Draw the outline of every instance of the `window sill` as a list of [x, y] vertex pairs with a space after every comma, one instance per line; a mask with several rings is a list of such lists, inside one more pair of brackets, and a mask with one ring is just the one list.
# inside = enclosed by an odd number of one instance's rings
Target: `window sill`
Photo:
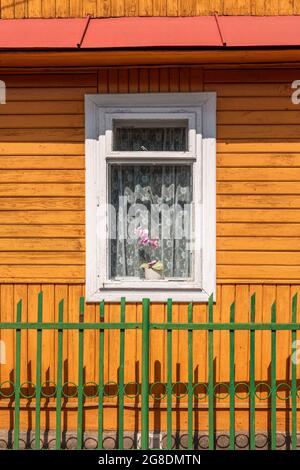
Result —
[[175, 302], [181, 303], [198, 302], [208, 302], [210, 294], [200, 289], [190, 288], [190, 289], [182, 287], [179, 289], [164, 288], [156, 286], [155, 288], [149, 289], [142, 288], [139, 291], [127, 288], [102, 289], [92, 293], [87, 293], [86, 302], [95, 303], [103, 301], [114, 303], [119, 303], [122, 296], [123, 298], [124, 296], [127, 302], [135, 302], [133, 303], [141, 302], [143, 298], [149, 298], [151, 302], [166, 302], [169, 297]]

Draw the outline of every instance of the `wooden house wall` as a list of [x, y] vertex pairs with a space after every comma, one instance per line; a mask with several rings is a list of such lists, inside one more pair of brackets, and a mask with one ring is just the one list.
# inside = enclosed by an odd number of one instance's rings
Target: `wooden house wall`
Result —
[[55, 0], [1, 0], [1, 18], [77, 17], [85, 16], [89, 14], [93, 16], [104, 17], [141, 16], [184, 16], [207, 15], [217, 13], [221, 15], [295, 15], [300, 14], [300, 4], [299, 0]]
[[[291, 81], [300, 78], [300, 68], [230, 68], [210, 65], [206, 67], [168, 67], [103, 69], [49, 70], [13, 72], [0, 76], [7, 84], [7, 104], [0, 106], [0, 321], [13, 321], [17, 302], [21, 297], [24, 303], [23, 320], [36, 320], [37, 292], [44, 291], [44, 321], [57, 320], [57, 306], [61, 298], [65, 299], [65, 321], [77, 321], [79, 298], [84, 292], [85, 251], [84, 200], [84, 93], [206, 91], [216, 91], [218, 95], [217, 108], [217, 300], [214, 312], [215, 321], [228, 321], [230, 303], [236, 301], [236, 321], [249, 321], [249, 294], [257, 292], [257, 321], [269, 321], [271, 304], [276, 300], [278, 307], [278, 321], [290, 321], [291, 295], [300, 290], [299, 252], [300, 218], [300, 109], [291, 102]], [[141, 381], [141, 332], [127, 331], [125, 345], [125, 381]], [[166, 338], [164, 332], [151, 332], [150, 382], [166, 380]], [[229, 382], [229, 332], [216, 332], [214, 348], [217, 382]], [[173, 378], [183, 382], [187, 380], [186, 332], [175, 332], [173, 336]], [[270, 332], [257, 332], [256, 381], [268, 380], [270, 372]], [[98, 380], [98, 332], [85, 332], [85, 382]], [[77, 333], [68, 331], [64, 339], [64, 381], [77, 382]], [[207, 382], [207, 337], [205, 332], [196, 332], [194, 339], [194, 381]], [[236, 380], [248, 382], [249, 378], [249, 334], [239, 331], [236, 335]], [[105, 335], [105, 381], [117, 381], [119, 335], [108, 331]], [[35, 332], [22, 332], [22, 382], [35, 378]], [[43, 339], [43, 381], [56, 381], [56, 338], [54, 332], [45, 332]], [[278, 380], [288, 380], [290, 375], [290, 333], [281, 331], [278, 335]], [[7, 363], [0, 366], [0, 382], [14, 378], [14, 334], [2, 331], [1, 336], [7, 347]], [[132, 428], [139, 419], [139, 403], [128, 398], [125, 423]], [[228, 420], [228, 400], [218, 400], [217, 426], [224, 429]], [[247, 400], [239, 402], [237, 429], [247, 428], [248, 404]], [[86, 406], [86, 427], [95, 427], [95, 401], [88, 399]], [[111, 412], [105, 414], [106, 426], [113, 428], [116, 423], [115, 400], [109, 399], [106, 405]], [[70, 400], [65, 426], [74, 429], [76, 422], [76, 401]], [[131, 303], [126, 310], [127, 321], [141, 320], [141, 305]], [[151, 320], [166, 321], [165, 306], [156, 304], [151, 307]], [[0, 400], [0, 420], [4, 428], [12, 419], [7, 410], [7, 400]], [[258, 416], [258, 427], [266, 430], [268, 401], [263, 401]], [[187, 320], [186, 304], [174, 307], [174, 322]], [[86, 305], [85, 321], [93, 321], [99, 318], [98, 306]], [[119, 320], [119, 306], [107, 305], [105, 314], [108, 321]], [[277, 426], [286, 427], [288, 401], [282, 401]], [[49, 401], [48, 406], [53, 412], [42, 412], [49, 426], [54, 425], [56, 403]], [[196, 305], [194, 321], [205, 321], [207, 317], [206, 305]], [[165, 413], [151, 415], [151, 426], [158, 418], [164, 426]], [[22, 412], [22, 427], [29, 426], [30, 414]], [[176, 425], [186, 426], [186, 414], [184, 408]], [[205, 418], [205, 403], [200, 418]], [[152, 399], [151, 406], [159, 407]]]

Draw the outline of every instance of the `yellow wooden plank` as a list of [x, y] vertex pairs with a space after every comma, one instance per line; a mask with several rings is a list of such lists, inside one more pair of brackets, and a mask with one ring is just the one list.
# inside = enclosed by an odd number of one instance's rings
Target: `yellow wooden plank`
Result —
[[166, 5], [167, 12], [167, 16], [178, 16], [179, 10], [178, 0], [167, 0]]
[[197, 4], [196, 0], [178, 0], [178, 4], [179, 14], [178, 16], [195, 16], [196, 14], [196, 4]]
[[268, 97], [258, 96], [254, 98], [245, 96], [246, 97], [233, 96], [235, 97], [222, 97], [218, 96], [218, 110], [243, 110], [247, 111], [254, 110], [295, 110], [295, 106], [292, 101], [289, 97]]
[[[67, 334], [68, 348], [67, 364], [65, 364], [65, 369], [68, 381], [77, 384], [78, 382], [78, 331], [74, 330], [70, 330]], [[80, 285], [78, 286], [69, 286], [68, 293], [68, 305], [67, 322], [79, 322], [79, 301], [80, 297], [83, 293], [83, 289]], [[70, 383], [69, 387], [74, 391], [74, 387]]]
[[[14, 18], [25, 18], [27, 14], [27, 2], [24, 1], [20, 2], [16, 2], [15, 0], [14, 5]], [[51, 2], [52, 1], [48, 2], [51, 3]]]
[[9, 183], [2, 183], [0, 187], [0, 196], [69, 196], [78, 196], [76, 197], [84, 196], [84, 184], [74, 183], [67, 184], [61, 183], [55, 184], [33, 183], [20, 183], [16, 185]]
[[83, 101], [41, 101], [23, 102], [17, 101], [19, 102], [10, 102], [0, 107], [0, 115], [2, 116], [23, 114], [21, 115], [29, 115], [44, 114], [48, 115], [55, 114], [57, 115], [62, 114], [67, 114], [71, 115], [82, 114], [84, 113], [84, 105]]
[[[28, 344], [27, 353], [27, 362], [26, 366], [27, 372], [27, 380], [35, 383], [36, 371], [36, 344], [37, 334], [36, 330], [27, 330], [27, 346]], [[28, 290], [28, 303], [27, 322], [36, 322], [37, 320], [38, 298], [38, 294], [41, 290], [41, 285], [37, 279], [36, 284], [29, 285]], [[31, 392], [26, 391], [26, 395]]]
[[155, 16], [166, 16], [167, 8], [167, 0], [153, 0], [153, 9]]
[[294, 0], [278, 0], [278, 14], [281, 15], [293, 15], [294, 9]]
[[54, 252], [29, 252], [25, 251], [21, 254], [18, 252], [8, 252], [0, 251], [0, 265], [25, 265], [85, 265], [85, 256], [83, 252], [79, 252], [77, 253], [73, 251], [67, 252]]
[[203, 91], [203, 69], [199, 67], [192, 67], [190, 71], [190, 91], [195, 92], [199, 91]]
[[41, 0], [27, 0], [27, 7], [28, 17], [31, 18], [40, 18], [42, 13], [42, 9]]
[[116, 68], [112, 69], [109, 69], [108, 72], [108, 87], [109, 93], [117, 93], [118, 91], [118, 69], [114, 69]]
[[[296, 153], [295, 154], [281, 153], [268, 153], [270, 154], [262, 153], [249, 153], [241, 154], [243, 153], [232, 154], [228, 153], [228, 154], [219, 153], [217, 156], [217, 165], [223, 167], [265, 167], [268, 172], [276, 171], [272, 167], [294, 167], [290, 170], [297, 173], [297, 169], [295, 167], [300, 167], [300, 155]], [[285, 169], [284, 171], [289, 171]]]
[[14, 3], [10, 0], [1, 0], [1, 18], [4, 19], [10, 19], [14, 18]]
[[[269, 209], [217, 209], [217, 222], [240, 222], [238, 223], [246, 222], [273, 222], [275, 221], [283, 223], [284, 222], [295, 222], [300, 223], [300, 210], [296, 210], [290, 209], [291, 210]], [[0, 222], [1, 220], [1, 211], [0, 213]], [[3, 214], [5, 215], [5, 211]]]
[[[217, 265], [224, 265], [284, 265], [286, 266], [295, 265], [295, 266], [300, 264], [300, 253], [292, 251], [282, 251], [278, 252], [274, 251], [217, 251]], [[3, 259], [6, 260], [6, 255], [3, 253]], [[2, 258], [2, 254], [0, 254], [0, 259]]]
[[[57, 357], [53, 353], [55, 350], [55, 334], [53, 330], [44, 330], [42, 334], [42, 384], [48, 388], [54, 385], [52, 384], [56, 382], [56, 361]], [[43, 293], [43, 322], [55, 322], [55, 288], [53, 284], [44, 284], [40, 286]]]
[[64, 128], [57, 129], [51, 128], [53, 129], [43, 129], [42, 133], [39, 129], [4, 129], [0, 130], [0, 139], [4, 142], [11, 142], [12, 140], [22, 142], [33, 142], [31, 141], [40, 142], [48, 141], [53, 142], [57, 141], [84, 142], [84, 130], [81, 128], [66, 129]]
[[84, 251], [85, 248], [84, 239], [56, 238], [0, 238], [0, 250], [3, 251], [45, 251], [72, 251], [70, 252], [79, 251]]
[[[96, 376], [96, 367], [98, 370], [98, 362], [96, 362], [96, 353], [98, 346], [96, 343], [96, 330], [88, 330], [84, 332], [84, 355], [83, 359], [84, 367], [84, 380], [86, 384], [90, 384], [86, 388], [86, 392], [89, 396], [95, 394], [95, 386], [90, 382], [95, 382]], [[99, 306], [95, 304], [85, 304], [84, 311], [84, 322], [92, 322], [99, 321]]]
[[300, 190], [299, 183], [295, 181], [270, 181], [264, 182], [260, 181], [256, 182], [239, 181], [229, 182], [222, 182], [217, 182], [217, 192], [220, 194], [286, 194], [299, 194]]
[[139, 74], [138, 70], [133, 68], [129, 70], [129, 92], [134, 93], [138, 92], [139, 84]]
[[[51, 170], [51, 175], [56, 170], [64, 172], [64, 170], [76, 170], [80, 176], [82, 168], [84, 170], [84, 158], [80, 156], [71, 156], [67, 155], [63, 156], [34, 156], [2, 156], [1, 154], [0, 163], [0, 169], [6, 171], [10, 172], [14, 171], [20, 175], [23, 170], [25, 175], [29, 171], [34, 174], [39, 169], [41, 170]], [[45, 173], [44, 171], [40, 173]]]
[[228, 125], [235, 124], [239, 125], [246, 124], [263, 124], [277, 124], [281, 125], [288, 124], [298, 124], [300, 119], [300, 111], [294, 110], [296, 111], [263, 111], [222, 111], [218, 112], [217, 117], [217, 121], [219, 125]]
[[267, 68], [260, 68], [256, 67], [246, 68], [238, 68], [228, 66], [225, 68], [213, 69], [207, 68], [205, 70], [205, 81], [208, 83], [233, 83], [242, 84], [247, 83], [251, 84], [268, 83], [274, 83], [278, 85], [280, 83], [288, 84], [297, 79], [299, 75], [299, 68], [295, 67]]
[[0, 237], [16, 237], [20, 236], [23, 237], [52, 238], [50, 237], [66, 238], [83, 237], [85, 229], [84, 225], [36, 225], [30, 224], [32, 225], [2, 225], [0, 228]]
[[265, 16], [265, 0], [255, 0], [251, 2], [251, 15]]
[[264, 195], [226, 195], [222, 195], [217, 197], [217, 207], [224, 207], [231, 208], [235, 207], [246, 208], [281, 208], [285, 209], [292, 208], [300, 208], [300, 197], [297, 195], [268, 195], [267, 197]]
[[111, 16], [116, 17], [120, 17], [124, 16], [125, 10], [125, 4], [124, 0], [113, 0], [115, 1], [111, 1], [111, 5], [110, 9], [111, 13]]
[[180, 68], [179, 71], [179, 87], [181, 92], [186, 92], [190, 91], [190, 69], [186, 68]]
[[294, 280], [300, 280], [299, 268], [296, 266], [254, 266], [250, 265], [236, 266], [228, 266], [222, 265], [217, 267], [217, 277], [220, 279], [235, 279], [237, 280], [241, 278], [248, 279], [255, 279], [259, 282], [265, 279], [275, 280], [279, 280], [284, 279], [289, 281]]
[[51, 100], [84, 100], [84, 95], [89, 94], [96, 93], [95, 87], [90, 87], [88, 86], [84, 88], [76, 87], [70, 88], [64, 87], [46, 88], [11, 88], [7, 88], [7, 101], [23, 101], [42, 100], [46, 101]]
[[139, 16], [149, 16], [153, 15], [153, 0], [139, 0]]
[[85, 275], [85, 268], [82, 266], [51, 266], [41, 266], [25, 265], [21, 266], [5, 265], [0, 265], [0, 279], [10, 279], [10, 282], [19, 279], [35, 279], [37, 283], [41, 279], [47, 279], [53, 281], [57, 279], [67, 279], [72, 278], [80, 282], [84, 279]]
[[[235, 378], [236, 382], [249, 382], [249, 332], [240, 331], [235, 333]], [[238, 322], [245, 323], [249, 322], [249, 285], [236, 285], [235, 306], [235, 321]], [[247, 396], [247, 390], [245, 387], [241, 387], [237, 389], [238, 391], [238, 396], [246, 398]]]
[[[54, 286], [54, 315], [55, 321], [58, 321], [59, 302], [64, 299], [64, 316], [63, 318], [64, 322], [68, 322], [69, 302], [69, 287], [67, 283], [62, 285], [56, 284]], [[63, 383], [68, 380], [68, 340], [66, 331], [63, 331], [63, 352], [62, 356], [63, 366], [63, 377], [62, 379]], [[55, 331], [54, 338], [55, 343], [53, 351], [56, 362], [55, 367], [55, 371], [57, 371], [57, 342], [58, 338], [57, 331]]]
[[[263, 323], [263, 286], [261, 285], [254, 284], [249, 286], [249, 303], [252, 294], [255, 294], [255, 323]], [[255, 336], [255, 384], [263, 380], [262, 373], [261, 355], [262, 353], [262, 331], [256, 331]]]
[[267, 0], [265, 4], [265, 14], [268, 15], [273, 15], [275, 16], [279, 14], [279, 0]]
[[41, 114], [43, 115], [0, 115], [0, 128], [7, 129], [16, 129], [20, 128], [24, 129], [31, 128], [39, 128], [37, 129], [46, 128], [73, 128], [71, 127], [84, 128], [84, 115], [80, 114], [73, 115], [65, 114], [58, 115], [52, 114], [54, 115]]
[[[271, 350], [271, 333], [265, 330], [262, 334], [262, 342], [261, 361], [261, 365], [262, 381], [268, 381], [270, 377], [270, 372]], [[276, 286], [263, 286], [263, 314], [262, 318], [263, 322], [270, 322], [271, 318], [271, 309], [272, 305], [276, 299]], [[264, 391], [264, 395], [262, 395], [262, 391], [258, 389], [258, 396], [266, 396], [266, 391]]]
[[149, 70], [147, 69], [140, 69], [139, 72], [139, 92], [144, 93], [149, 92]]
[[107, 93], [108, 91], [108, 70], [104, 69], [100, 69], [98, 73], [98, 92], [101, 93]]
[[300, 13], [300, 1], [298, 0], [294, 0], [294, 14], [296, 15]]
[[299, 236], [300, 228], [300, 224], [298, 223], [289, 224], [275, 223], [219, 223], [217, 226], [217, 235], [220, 236], [272, 236], [292, 236], [296, 237]]
[[[289, 378], [289, 373], [290, 365], [289, 365], [291, 350], [290, 346], [291, 342], [291, 333], [287, 331], [281, 331], [277, 333], [277, 354], [276, 375], [279, 381], [285, 382]], [[291, 297], [290, 286], [282, 286], [278, 285], [276, 288], [276, 306], [277, 322], [280, 323], [291, 322]], [[279, 398], [284, 398], [288, 389], [283, 387], [278, 391]]]
[[287, 101], [289, 101], [291, 96], [291, 83], [246, 83], [221, 83], [223, 84], [215, 83], [205, 83], [205, 91], [213, 91], [217, 92], [217, 95], [221, 97], [229, 96], [232, 97], [276, 97], [287, 97]]
[[58, 197], [54, 198], [48, 197], [40, 197], [42, 198], [34, 197], [13, 197], [7, 198], [3, 197], [1, 200], [1, 210], [44, 210], [48, 209], [53, 210], [83, 210], [85, 206], [84, 203], [84, 198], [74, 197]]
[[97, 15], [97, 0], [83, 0], [82, 13], [81, 17], [82, 16], [86, 17], [87, 16], [96, 17]]
[[83, 225], [85, 222], [85, 215], [84, 211], [55, 211], [49, 210], [51, 211], [0, 211], [0, 224], [14, 224], [16, 225], [23, 224], [79, 224]]
[[241, 250], [245, 251], [252, 250], [256, 251], [261, 250], [266, 251], [267, 249], [271, 251], [288, 251], [286, 250], [296, 251], [300, 250], [300, 244], [299, 237], [269, 237], [271, 236], [263, 237], [239, 237], [236, 236], [232, 237], [217, 237], [217, 250]]
[[37, 73], [33, 71], [29, 72], [26, 70], [22, 70], [22, 74], [3, 74], [1, 78], [5, 81], [7, 88], [17, 89], [32, 88], [40, 90], [40, 94], [47, 92], [46, 88], [78, 88], [87, 86], [88, 87], [96, 87], [97, 72], [85, 71], [80, 69], [63, 72], [59, 70], [56, 72], [45, 72], [39, 69]]
[[120, 69], [118, 75], [119, 85], [118, 83], [119, 92], [122, 93], [128, 93], [129, 89], [128, 73], [129, 73], [128, 69]]
[[170, 84], [169, 79], [170, 81], [169, 73], [169, 69], [165, 68], [167, 69], [161, 68], [159, 74], [159, 82], [160, 92], [166, 92], [170, 91]]
[[179, 82], [179, 69], [177, 68], [170, 68], [169, 75], [170, 92], [178, 92], [179, 90], [180, 83]]
[[[218, 168], [217, 173], [217, 179], [220, 181], [264, 181], [277, 182], [282, 181], [290, 182], [300, 181], [300, 168], [273, 168], [269, 167], [259, 168], [235, 168]], [[0, 172], [0, 180], [1, 178], [1, 170]]]
[[68, 0], [56, 0], [56, 16], [57, 18], [61, 18], [70, 17], [70, 1]]
[[230, 125], [226, 126], [219, 126], [217, 132], [217, 137], [224, 140], [229, 139], [253, 139], [251, 140], [263, 139], [267, 142], [269, 140], [281, 141], [285, 139], [295, 139], [298, 137], [300, 130], [300, 125], [261, 125], [263, 126], [255, 125], [236, 125], [234, 126]]
[[[5, 360], [0, 365], [1, 382], [9, 380], [14, 382], [14, 378], [13, 373], [15, 365], [15, 335], [14, 331], [10, 330], [1, 330], [1, 339], [3, 346], [5, 350]], [[2, 322], [11, 322], [16, 320], [16, 313], [14, 304], [13, 285], [1, 285], [0, 290], [1, 321]], [[26, 320], [26, 304], [25, 306], [24, 315]], [[7, 383], [5, 387], [9, 389], [9, 384]]]
[[124, 0], [124, 8], [125, 16], [137, 16], [138, 14], [138, 0]]
[[77, 182], [84, 182], [84, 171], [76, 169], [77, 170], [53, 170], [50, 172], [47, 170], [0, 170], [0, 183], [10, 183], [14, 182], [15, 184], [22, 183], [38, 183], [42, 181], [45, 183], [55, 183], [66, 182], [70, 183]]
[[70, 15], [72, 17], [82, 17], [83, 13], [83, 7], [82, 9], [83, 1], [84, 0], [69, 0], [70, 7], [69, 5]]
[[[28, 284], [15, 284], [13, 287], [13, 299], [14, 305], [13, 316], [10, 321], [16, 321], [16, 313], [17, 303], [22, 299], [22, 321], [27, 322], [28, 320]], [[28, 380], [27, 373], [27, 368], [28, 362], [27, 357], [28, 343], [26, 330], [21, 333], [21, 383], [22, 383]], [[10, 350], [10, 354], [15, 355], [15, 349], [11, 351]]]
[[109, 0], [97, 0], [97, 16], [100, 17], [107, 17], [111, 16], [111, 1]]
[[159, 92], [159, 69], [155, 68], [154, 68], [150, 70], [149, 75], [149, 91], [152, 92]]
[[45, 143], [39, 142], [29, 142], [31, 143], [24, 142], [20, 143], [16, 142], [8, 142], [4, 143], [0, 142], [0, 150], [1, 158], [5, 155], [10, 155], [15, 156], [19, 155], [40, 156], [47, 155], [52, 157], [58, 155], [84, 155], [84, 143], [77, 143], [59, 142], [53, 143], [49, 142]]

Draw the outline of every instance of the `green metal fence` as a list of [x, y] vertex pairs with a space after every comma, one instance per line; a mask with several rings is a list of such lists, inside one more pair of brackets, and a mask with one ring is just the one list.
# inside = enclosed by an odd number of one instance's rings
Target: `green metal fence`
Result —
[[[291, 360], [291, 378], [285, 382], [278, 382], [276, 372], [276, 336], [279, 331], [291, 331], [291, 356], [294, 352], [297, 332], [300, 327], [296, 320], [297, 312], [297, 295], [292, 298], [292, 321], [288, 323], [276, 323], [276, 303], [272, 305], [270, 323], [255, 323], [255, 294], [250, 298], [250, 323], [235, 323], [235, 303], [230, 306], [230, 321], [226, 323], [213, 322], [213, 300], [211, 296], [208, 303], [208, 323], [193, 323], [193, 304], [188, 305], [188, 322], [176, 323], [172, 321], [172, 299], [167, 300], [167, 323], [150, 322], [150, 299], [142, 299], [142, 322], [126, 322], [126, 300], [122, 298], [120, 304], [120, 321], [113, 323], [104, 321], [104, 301], [99, 304], [99, 322], [84, 323], [84, 298], [80, 298], [79, 313], [79, 321], [75, 323], [64, 322], [64, 299], [58, 305], [58, 322], [43, 322], [43, 294], [39, 293], [38, 298], [37, 322], [22, 322], [22, 300], [17, 305], [16, 322], [0, 322], [0, 330], [11, 330], [15, 332], [15, 371], [14, 382], [7, 380], [0, 384], [0, 399], [12, 398], [14, 402], [13, 422], [14, 436], [14, 449], [19, 449], [20, 425], [20, 404], [22, 398], [35, 398], [35, 448], [40, 449], [41, 423], [41, 398], [52, 397], [56, 399], [56, 448], [60, 450], [62, 443], [62, 398], [71, 396], [77, 398], [77, 449], [83, 448], [84, 425], [84, 403], [86, 396], [83, 370], [84, 366], [84, 354], [85, 330], [99, 330], [99, 345], [98, 381], [95, 385], [98, 411], [97, 418], [98, 449], [103, 449], [104, 423], [104, 401], [108, 384], [104, 382], [104, 374], [105, 330], [119, 330], [120, 336], [119, 371], [116, 396], [118, 396], [118, 438], [117, 447], [122, 450], [124, 439], [124, 399], [128, 385], [124, 381], [125, 330], [142, 329], [142, 376], [141, 385], [137, 383], [137, 394], [141, 395], [141, 448], [147, 449], [149, 445], [149, 397], [153, 395], [153, 384], [149, 384], [149, 374], [150, 330], [165, 330], [167, 337], [167, 381], [163, 385], [165, 392], [167, 418], [166, 423], [166, 447], [171, 450], [173, 428], [172, 399], [185, 395], [187, 399], [187, 447], [191, 449], [195, 448], [194, 414], [199, 400], [207, 400], [208, 414], [208, 448], [214, 450], [216, 443], [216, 428], [215, 423], [216, 399], [220, 385], [226, 389], [226, 395], [229, 399], [229, 449], [235, 449], [236, 400], [241, 399], [239, 390], [241, 386], [246, 388], [249, 407], [249, 449], [256, 449], [256, 405], [258, 400], [270, 400], [271, 417], [270, 421], [271, 449], [276, 449], [277, 423], [277, 400], [290, 400], [291, 414], [290, 449], [297, 449], [297, 413], [300, 396], [296, 362]], [[45, 330], [57, 330], [57, 375], [54, 390], [51, 394], [45, 391], [41, 375], [42, 353], [42, 337]], [[78, 383], [73, 385], [76, 391], [70, 395], [65, 389], [66, 385], [63, 381], [63, 335], [68, 330], [78, 331]], [[269, 382], [255, 383], [255, 353], [256, 343], [255, 336], [257, 331], [271, 331], [271, 376]], [[21, 333], [24, 329], [37, 331], [36, 342], [36, 372], [35, 383], [29, 382], [21, 384]], [[173, 382], [172, 371], [172, 335], [175, 330], [187, 330], [187, 355], [188, 383]], [[222, 330], [229, 332], [229, 384], [215, 383], [214, 346], [214, 332]], [[207, 353], [208, 379], [207, 383], [195, 383], [193, 365], [193, 333], [198, 330], [208, 331], [208, 348]], [[249, 331], [250, 342], [249, 382], [237, 383], [235, 379], [235, 335], [236, 331]], [[258, 392], [262, 386], [268, 391], [267, 397], [262, 398]], [[185, 392], [179, 396], [176, 387], [179, 383]], [[279, 393], [284, 388], [287, 392], [283, 399]], [[24, 387], [30, 386], [31, 392], [24, 393]], [[202, 387], [203, 393], [196, 392], [198, 386]]]

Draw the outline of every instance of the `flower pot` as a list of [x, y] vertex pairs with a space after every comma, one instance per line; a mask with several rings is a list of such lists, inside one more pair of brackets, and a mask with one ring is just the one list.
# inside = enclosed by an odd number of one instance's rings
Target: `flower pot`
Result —
[[146, 268], [144, 269], [145, 275], [145, 279], [148, 280], [159, 280], [163, 278], [163, 276], [162, 271], [158, 271], [151, 268]]

